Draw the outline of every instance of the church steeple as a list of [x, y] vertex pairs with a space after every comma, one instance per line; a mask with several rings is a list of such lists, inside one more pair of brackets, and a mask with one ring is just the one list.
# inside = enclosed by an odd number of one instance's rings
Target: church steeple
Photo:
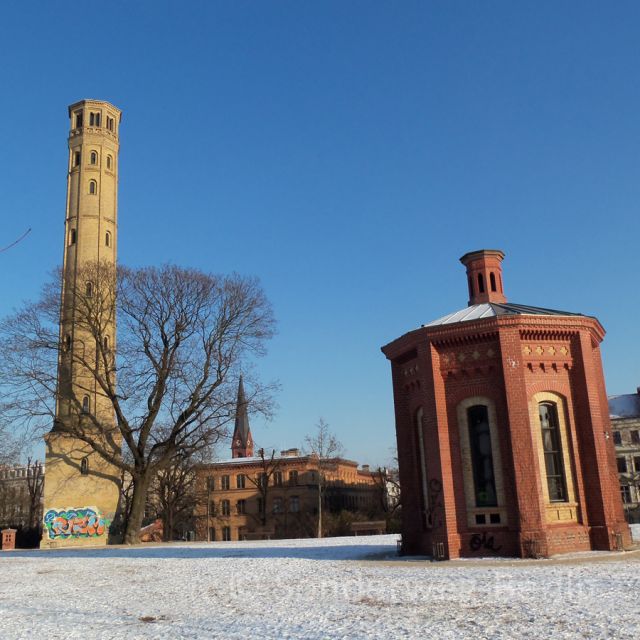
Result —
[[248, 413], [247, 409], [248, 405], [245, 395], [242, 376], [240, 376], [238, 391], [234, 432], [232, 440], [232, 458], [253, 457], [253, 442], [249, 424]]

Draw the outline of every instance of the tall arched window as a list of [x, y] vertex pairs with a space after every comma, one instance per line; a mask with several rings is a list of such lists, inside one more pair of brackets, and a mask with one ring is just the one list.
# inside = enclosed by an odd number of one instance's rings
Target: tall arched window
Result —
[[96, 151], [91, 151], [90, 156], [90, 164], [92, 165], [96, 165], [98, 162], [98, 155]]
[[80, 471], [82, 475], [88, 475], [89, 473], [89, 464], [88, 457], [84, 457], [81, 461], [80, 466]]
[[64, 336], [63, 343], [63, 351], [65, 352], [69, 352], [71, 348], [71, 337], [68, 333]]
[[89, 194], [94, 195], [97, 193], [97, 182], [94, 180], [90, 180], [89, 183]]
[[478, 273], [478, 289], [479, 293], [485, 293], [484, 278], [482, 273]]
[[494, 470], [491, 437], [487, 405], [475, 405], [467, 409], [467, 417], [475, 494], [476, 507], [487, 507], [498, 506]]
[[111, 168], [112, 170], [112, 157], [111, 155], [107, 155], [106, 162], [106, 168], [110, 170]]
[[567, 501], [566, 479], [564, 469], [557, 405], [551, 402], [543, 402], [538, 405], [543, 448], [549, 498], [550, 502], [563, 502]]
[[87, 282], [85, 286], [85, 295], [88, 299], [89, 298], [93, 296], [93, 287], [92, 282]]
[[495, 274], [492, 272], [490, 272], [490, 285], [492, 293], [497, 291]]
[[429, 511], [428, 478], [426, 463], [424, 436], [423, 428], [424, 424], [424, 413], [422, 407], [419, 407], [415, 415], [415, 426], [417, 439], [418, 455], [418, 463], [419, 465], [418, 472], [421, 491], [421, 504], [423, 516], [423, 528], [427, 528], [431, 526]]
[[87, 415], [90, 411], [90, 399], [88, 395], [83, 396], [82, 405], [82, 412]]
[[74, 245], [76, 242], [76, 231], [75, 229], [71, 229], [69, 235], [69, 245]]
[[110, 336], [104, 336], [103, 341], [103, 348], [105, 352], [108, 352], [110, 344], [109, 337]]
[[111, 234], [108, 230], [105, 234], [105, 245], [108, 247], [112, 246], [111, 245]]

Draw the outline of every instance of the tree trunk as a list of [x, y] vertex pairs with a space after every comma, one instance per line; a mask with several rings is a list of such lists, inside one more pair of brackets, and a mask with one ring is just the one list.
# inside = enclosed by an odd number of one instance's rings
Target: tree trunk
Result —
[[140, 536], [146, 503], [147, 493], [151, 478], [149, 472], [144, 473], [135, 477], [133, 481], [133, 493], [131, 501], [131, 506], [124, 536], [124, 544], [138, 544]]

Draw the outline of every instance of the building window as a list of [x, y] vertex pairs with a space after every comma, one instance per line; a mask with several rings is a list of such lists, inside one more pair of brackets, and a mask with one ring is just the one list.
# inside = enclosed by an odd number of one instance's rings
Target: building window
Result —
[[71, 337], [68, 333], [64, 336], [63, 345], [63, 351], [65, 352], [69, 352], [71, 348]]
[[109, 336], [104, 336], [103, 339], [103, 350], [106, 352], [110, 351], [109, 350]]
[[88, 457], [84, 457], [81, 461], [80, 466], [80, 471], [82, 475], [88, 475], [89, 473], [89, 464]]
[[289, 485], [294, 486], [298, 485], [298, 472], [297, 470], [293, 470], [289, 472]]
[[114, 129], [114, 118], [107, 116], [106, 119], [106, 126], [108, 130], [113, 131]]
[[258, 474], [257, 479], [258, 487], [260, 487], [264, 488], [268, 486], [268, 477], [267, 473], [262, 472]]
[[289, 500], [289, 511], [292, 513], [298, 513], [300, 510], [300, 505], [299, 496], [291, 496]]
[[621, 491], [622, 502], [625, 504], [630, 504], [632, 501], [631, 490], [630, 486], [626, 485], [623, 485], [620, 487]]
[[101, 117], [99, 112], [90, 112], [90, 126], [100, 127], [100, 123]]
[[216, 536], [216, 532], [214, 527], [210, 527], [209, 530], [209, 541], [215, 541], [216, 539], [215, 534]]
[[210, 492], [211, 491], [215, 490], [215, 477], [213, 476], [208, 476], [207, 479], [207, 488]]
[[640, 473], [640, 456], [635, 456], [633, 459], [634, 465], [634, 469], [636, 473]]
[[245, 488], [246, 480], [246, 476], [243, 474], [238, 474], [236, 477], [236, 485], [238, 489], [243, 489]]
[[492, 292], [496, 292], [497, 291], [495, 274], [492, 272], [490, 272], [490, 287]]
[[69, 235], [69, 244], [70, 246], [75, 244], [76, 242], [76, 231], [75, 229], [71, 229]]
[[274, 514], [278, 514], [282, 512], [282, 498], [280, 497], [275, 497], [273, 503], [273, 512]]
[[282, 487], [283, 483], [283, 475], [281, 471], [277, 471], [273, 473], [274, 477], [274, 486], [278, 487]]
[[82, 405], [82, 413], [87, 414], [90, 412], [90, 399], [88, 395], [83, 396]]
[[221, 477], [221, 490], [229, 490], [230, 486], [230, 479], [229, 475], [224, 475], [222, 476]]
[[111, 233], [108, 231], [106, 231], [105, 236], [105, 245], [108, 247], [112, 246], [111, 245]]
[[637, 430], [632, 430], [631, 429], [630, 434], [631, 443], [636, 444], [640, 444], [640, 432]]
[[617, 467], [618, 473], [627, 473], [627, 462], [625, 457], [617, 457], [616, 459], [617, 463]]
[[106, 168], [110, 170], [112, 169], [112, 157], [109, 155], [107, 155], [106, 162]]
[[472, 299], [473, 297], [473, 284], [471, 276], [470, 277], [469, 275], [468, 280], [469, 298]]
[[224, 516], [229, 516], [230, 514], [230, 501], [228, 500], [221, 500], [220, 504], [221, 510], [221, 515]]
[[75, 128], [81, 128], [83, 125], [83, 112], [81, 111], [77, 111], [74, 113], [75, 119]]
[[231, 541], [231, 528], [228, 526], [224, 526], [226, 527], [222, 527], [222, 540], [225, 541]]
[[96, 151], [92, 151], [90, 154], [90, 164], [92, 165], [96, 165], [98, 162], [98, 155]]
[[90, 299], [93, 295], [93, 287], [92, 282], [87, 282], [85, 288], [85, 296]]
[[539, 410], [540, 423], [549, 497], [550, 502], [562, 502], [567, 501], [566, 484], [562, 454], [557, 407], [555, 403], [539, 403]]
[[613, 439], [614, 445], [619, 446], [622, 444], [621, 432], [619, 431], [613, 431]]
[[427, 476], [426, 459], [423, 428], [424, 424], [424, 415], [423, 408], [421, 407], [416, 411], [415, 418], [415, 425], [416, 443], [418, 455], [418, 461], [419, 467], [418, 471], [420, 480], [420, 501], [422, 513], [422, 525], [424, 530], [430, 527], [429, 504], [429, 500], [427, 484], [428, 482]]
[[73, 153], [73, 166], [76, 167], [80, 166], [81, 162], [81, 152], [77, 151]]
[[243, 499], [239, 500], [238, 500], [236, 505], [237, 509], [237, 514], [242, 515], [246, 513], [246, 501]]
[[483, 274], [479, 272], [478, 277], [478, 289], [479, 293], [483, 293], [485, 292], [484, 279]]
[[494, 474], [493, 456], [491, 442], [491, 436], [488, 415], [488, 408], [484, 405], [474, 405], [467, 410], [467, 417], [472, 464], [476, 507], [488, 507], [497, 506], [497, 498]]
[[265, 505], [263, 497], [259, 497], [257, 501], [257, 506], [258, 514], [260, 515], [264, 515], [264, 510], [265, 512], [264, 505]]
[[95, 180], [91, 180], [90, 182], [89, 180], [89, 194], [92, 195], [96, 195], [97, 193], [97, 183]]

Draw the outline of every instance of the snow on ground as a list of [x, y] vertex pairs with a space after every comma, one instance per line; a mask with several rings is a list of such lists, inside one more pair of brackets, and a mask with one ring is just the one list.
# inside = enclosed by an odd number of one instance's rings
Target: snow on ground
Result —
[[70, 551], [21, 551], [0, 553], [0, 638], [94, 639], [209, 638], [232, 640], [263, 639], [286, 640], [437, 638], [496, 638], [637, 638], [640, 631], [640, 553], [599, 555], [566, 561], [460, 562], [384, 561], [395, 554], [396, 536], [232, 543], [201, 543]]

